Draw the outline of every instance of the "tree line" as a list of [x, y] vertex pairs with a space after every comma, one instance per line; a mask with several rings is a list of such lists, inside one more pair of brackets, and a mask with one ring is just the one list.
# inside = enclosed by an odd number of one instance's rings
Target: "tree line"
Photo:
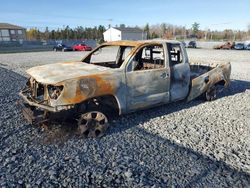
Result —
[[[147, 35], [147, 39], [160, 38], [171, 39], [184, 40], [190, 38], [195, 38], [203, 40], [228, 40], [232, 41], [239, 40], [245, 40], [250, 39], [250, 24], [248, 27], [248, 31], [242, 31], [238, 30], [236, 31], [231, 29], [227, 29], [223, 31], [213, 31], [209, 29], [205, 30], [200, 30], [200, 23], [194, 22], [190, 28], [187, 28], [183, 26], [178, 26], [171, 24], [166, 23], [151, 25], [147, 24], [141, 28]], [[40, 31], [40, 30], [36, 28], [32, 28], [27, 31], [27, 40], [60, 40], [64, 39], [64, 40], [87, 39], [93, 39], [99, 42], [104, 42], [103, 36], [103, 32], [107, 29], [104, 25], [100, 25], [95, 27], [85, 27], [79, 26], [75, 28], [70, 28], [69, 26], [59, 29], [60, 28], [51, 30], [47, 27], [44, 31]], [[115, 27], [126, 27], [125, 24], [121, 24], [118, 26]]]
[[150, 38], [160, 38], [171, 39], [184, 40], [190, 38], [194, 38], [202, 40], [225, 40], [229, 41], [245, 40], [250, 39], [250, 25], [249, 23], [248, 30], [249, 31], [242, 31], [238, 30], [226, 29], [223, 31], [213, 31], [209, 29], [205, 30], [201, 30], [200, 28], [200, 24], [196, 22], [194, 22], [190, 28], [187, 28], [183, 26], [176, 26], [172, 24], [163, 23], [161, 24], [151, 25], [151, 27], [148, 23], [144, 28], [144, 30], [147, 34], [149, 39]]
[[52, 30], [48, 30], [50, 29], [47, 27], [46, 27], [45, 31], [40, 31], [40, 30], [36, 28], [32, 28], [28, 30], [27, 31], [27, 39], [30, 40], [60, 40], [65, 39], [63, 40], [82, 39], [91, 39], [103, 41], [103, 32], [106, 30], [104, 26], [100, 25], [97, 28], [97, 26], [92, 28], [90, 27], [85, 27], [79, 26], [75, 28], [71, 28], [68, 26], [62, 29]]

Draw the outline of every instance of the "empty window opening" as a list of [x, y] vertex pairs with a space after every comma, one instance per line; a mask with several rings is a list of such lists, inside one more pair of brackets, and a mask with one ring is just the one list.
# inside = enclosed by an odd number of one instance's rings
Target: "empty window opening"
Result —
[[133, 59], [132, 64], [133, 64], [133, 68], [130, 68], [135, 71], [153, 69], [158, 69], [163, 68], [165, 67], [164, 54], [164, 50], [162, 45], [152, 45], [144, 47], [140, 50], [139, 50]]

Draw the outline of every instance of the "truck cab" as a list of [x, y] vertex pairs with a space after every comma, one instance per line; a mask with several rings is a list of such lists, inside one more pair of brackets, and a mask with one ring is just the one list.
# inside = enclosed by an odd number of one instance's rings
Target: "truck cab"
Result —
[[187, 56], [183, 47], [180, 42], [173, 42], [169, 43], [152, 43], [143, 45], [139, 48], [138, 48], [134, 54], [130, 59], [125, 67], [127, 90], [127, 101], [129, 110], [135, 110], [139, 108], [143, 108], [156, 105], [184, 99], [188, 94], [189, 90], [190, 76], [190, 69]]

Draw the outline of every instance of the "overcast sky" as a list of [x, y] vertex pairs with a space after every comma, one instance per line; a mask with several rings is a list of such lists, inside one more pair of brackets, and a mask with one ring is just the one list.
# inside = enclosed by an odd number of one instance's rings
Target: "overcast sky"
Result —
[[123, 23], [130, 26], [143, 26], [147, 23], [152, 24], [162, 23], [164, 22], [176, 25], [186, 26], [186, 28], [190, 28], [193, 22], [199, 22], [201, 29], [208, 29], [206, 28], [221, 30], [228, 28], [236, 30], [246, 30], [248, 25], [250, 22], [250, 0], [211, 0], [207, 1], [197, 0], [111, 0], [104, 0], [102, 1], [94, 0], [24, 0], [10, 0], [0, 4], [0, 22], [4, 22], [11, 23], [26, 27], [33, 27], [44, 28], [47, 26], [51, 29], [61, 28], [67, 25], [74, 27], [78, 26], [89, 27], [100, 25], [107, 27], [110, 22], [114, 27], [114, 25]]

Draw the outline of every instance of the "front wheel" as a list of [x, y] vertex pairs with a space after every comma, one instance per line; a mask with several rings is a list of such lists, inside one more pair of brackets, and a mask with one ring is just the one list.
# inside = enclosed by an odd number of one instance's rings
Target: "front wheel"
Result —
[[92, 110], [88, 110], [90, 111], [83, 114], [82, 114], [78, 120], [78, 130], [79, 134], [84, 136], [88, 138], [98, 138], [103, 136], [108, 128], [108, 119], [106, 115], [101, 111], [99, 109], [98, 111]]

